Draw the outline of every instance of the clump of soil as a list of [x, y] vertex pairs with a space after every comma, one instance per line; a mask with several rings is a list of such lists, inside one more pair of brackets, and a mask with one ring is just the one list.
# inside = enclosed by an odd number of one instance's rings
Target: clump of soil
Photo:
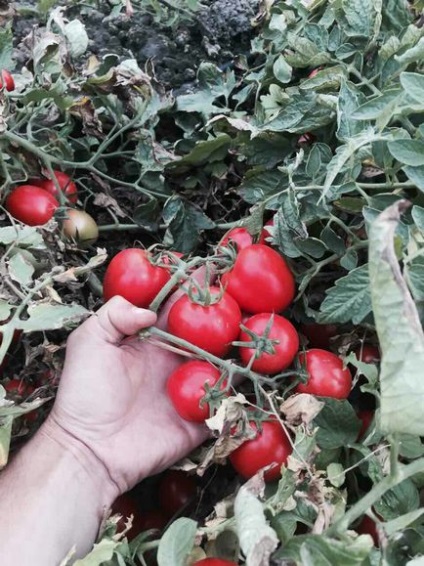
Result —
[[[248, 50], [250, 41], [254, 33], [251, 22], [259, 6], [259, 0], [209, 0], [209, 3], [195, 14], [192, 19], [182, 18], [178, 26], [168, 27], [154, 21], [153, 15], [138, 9], [131, 18], [123, 14], [116, 16], [107, 15], [110, 11], [110, 6], [105, 4], [90, 8], [85, 5], [83, 12], [77, 7], [68, 9], [68, 17], [79, 17], [85, 25], [90, 39], [89, 52], [98, 56], [113, 53], [122, 58], [134, 57], [142, 68], [149, 62], [153, 65], [156, 77], [166, 87], [178, 88], [193, 81], [200, 62], [207, 60], [223, 66], [238, 55]], [[23, 39], [39, 23], [33, 14], [23, 18], [22, 13], [14, 19], [15, 58], [19, 66], [25, 64], [28, 54]]]

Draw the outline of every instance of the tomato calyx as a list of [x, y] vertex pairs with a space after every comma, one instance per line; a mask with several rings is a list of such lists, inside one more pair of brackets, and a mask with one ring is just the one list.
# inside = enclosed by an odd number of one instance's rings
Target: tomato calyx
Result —
[[[208, 284], [202, 285], [198, 284], [194, 279], [190, 285], [189, 289], [187, 290], [187, 294], [191, 302], [205, 307], [208, 307], [218, 303], [221, 301], [224, 295], [225, 291], [222, 287], [212, 286]], [[208, 281], [210, 277], [206, 276], [206, 280]]]
[[271, 355], [275, 354], [275, 346], [281, 343], [276, 339], [272, 339], [269, 337], [273, 324], [274, 318], [274, 314], [271, 314], [268, 322], [263, 333], [260, 335], [242, 324], [240, 326], [241, 330], [247, 334], [251, 339], [251, 341], [239, 341], [233, 342], [234, 346], [249, 348], [256, 350], [252, 360], [259, 358], [264, 352]]

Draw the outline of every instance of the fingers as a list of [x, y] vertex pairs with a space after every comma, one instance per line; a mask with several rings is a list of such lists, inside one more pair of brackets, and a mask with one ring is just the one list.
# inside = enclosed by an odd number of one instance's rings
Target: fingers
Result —
[[125, 299], [119, 296], [116, 296], [112, 298], [76, 330], [73, 334], [78, 336], [78, 340], [84, 340], [84, 333], [88, 336], [94, 336], [99, 339], [112, 344], [119, 344], [125, 336], [129, 336], [134, 334], [139, 330], [155, 324], [157, 317], [154, 312], [144, 309], [137, 308]]
[[169, 312], [172, 307], [179, 298], [184, 295], [184, 294], [189, 287], [191, 280], [196, 280], [199, 284], [204, 285], [206, 282], [206, 278], [209, 274], [208, 284], [213, 284], [216, 277], [214, 273], [213, 266], [209, 265], [208, 270], [203, 266], [194, 271], [190, 277], [179, 290], [172, 294], [168, 301], [164, 304], [159, 317], [157, 326], [163, 330], [166, 326]]

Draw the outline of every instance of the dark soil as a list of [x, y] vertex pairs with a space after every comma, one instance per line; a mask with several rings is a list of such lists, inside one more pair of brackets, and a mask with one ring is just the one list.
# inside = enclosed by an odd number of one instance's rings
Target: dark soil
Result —
[[[168, 88], [178, 88], [194, 80], [199, 63], [206, 60], [212, 61], [221, 66], [225, 66], [238, 55], [246, 51], [253, 35], [251, 20], [255, 16], [259, 0], [210, 0], [209, 5], [196, 13], [195, 17], [191, 20], [186, 17], [175, 27], [167, 27], [154, 21], [153, 15], [137, 9], [131, 19], [124, 15], [114, 17], [106, 15], [110, 12], [110, 5], [104, 5], [99, 8], [72, 8], [67, 12], [69, 17], [78, 17], [82, 19], [90, 39], [89, 52], [98, 56], [113, 53], [123, 58], [134, 57], [142, 68], [149, 62], [152, 62], [156, 78]], [[33, 16], [24, 17], [18, 5], [19, 16], [14, 19], [15, 58], [19, 66], [24, 65], [29, 54], [22, 40], [40, 22]]]

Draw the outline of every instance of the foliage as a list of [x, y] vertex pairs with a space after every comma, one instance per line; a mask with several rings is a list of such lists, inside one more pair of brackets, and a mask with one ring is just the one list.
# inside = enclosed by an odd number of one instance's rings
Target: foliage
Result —
[[[299, 325], [310, 322], [338, 324], [339, 330], [330, 347], [345, 355], [364, 341], [379, 342], [383, 358], [378, 380], [375, 366], [348, 359], [358, 370], [358, 394], [370, 393], [377, 408], [375, 420], [364, 438], [358, 439], [360, 423], [350, 402], [324, 399], [322, 410], [312, 416], [299, 405], [296, 420], [283, 410], [284, 421], [295, 435], [295, 450], [277, 486], [244, 486], [224, 514], [217, 513], [197, 530], [210, 545], [219, 537], [234, 531], [248, 565], [262, 564], [270, 552], [278, 563], [310, 564], [399, 565], [417, 563], [424, 547], [424, 528], [419, 499], [424, 469], [422, 412], [424, 393], [422, 382], [424, 270], [424, 132], [421, 117], [424, 112], [424, 33], [416, 12], [406, 0], [293, 0], [267, 5], [249, 53], [224, 71], [207, 61], [199, 67], [195, 91], [175, 96], [162, 90], [133, 60], [119, 61], [112, 53], [101, 60], [85, 56], [89, 40], [79, 19], [68, 21], [61, 10], [52, 10], [46, 27], [36, 32], [30, 63], [15, 77], [18, 93], [0, 93], [0, 176], [3, 200], [14, 185], [60, 167], [73, 174], [80, 191], [80, 202], [97, 219], [108, 255], [140, 238], [146, 245], [156, 242], [185, 253], [202, 254], [220, 239], [222, 231], [239, 224], [258, 235], [264, 222], [275, 213], [271, 241], [288, 260], [296, 276], [298, 294], [290, 315]], [[0, 358], [9, 350], [14, 330], [22, 329], [31, 355], [27, 364], [15, 367], [27, 379], [46, 366], [60, 368], [60, 345], [47, 333], [51, 353], [41, 356], [42, 332], [63, 328], [85, 316], [98, 301], [100, 283], [93, 271], [106, 259], [102, 248], [85, 250], [61, 242], [55, 221], [42, 228], [21, 227], [4, 214], [0, 228], [2, 291], [0, 306], [3, 336]], [[198, 541], [192, 521], [171, 524], [159, 544], [159, 565], [182, 564]], [[145, 540], [123, 545], [105, 537], [83, 564], [131, 564], [135, 555], [143, 557]], [[288, 383], [265, 380], [255, 386], [256, 403], [281, 417], [279, 406], [288, 396]], [[1, 397], [0, 464], [5, 464], [12, 430], [10, 416], [13, 403]], [[354, 533], [362, 514], [368, 513], [377, 521], [381, 548], [373, 547], [370, 536]], [[12, 68], [11, 27], [0, 29], [0, 66]], [[202, 472], [214, 457], [219, 463], [227, 454], [205, 450], [191, 456]], [[313, 133], [312, 144], [300, 136]], [[53, 391], [49, 388], [38, 396], [48, 397]], [[294, 534], [301, 523], [305, 534]]]

